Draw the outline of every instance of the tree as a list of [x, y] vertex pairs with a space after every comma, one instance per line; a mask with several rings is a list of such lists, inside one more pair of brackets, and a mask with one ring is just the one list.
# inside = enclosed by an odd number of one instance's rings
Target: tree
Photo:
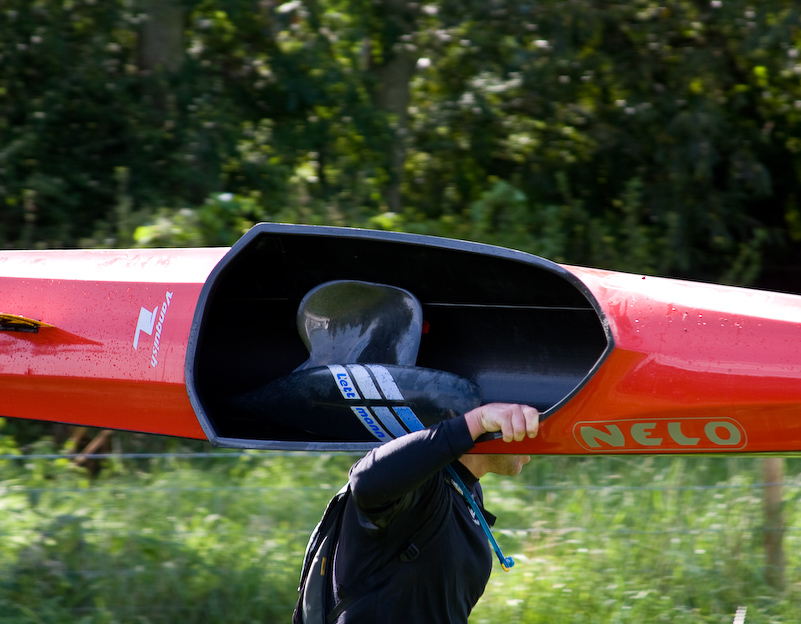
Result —
[[368, 55], [368, 70], [374, 82], [373, 98], [376, 108], [391, 116], [393, 136], [389, 146], [390, 156], [389, 179], [384, 188], [385, 201], [390, 212], [401, 212], [403, 208], [401, 190], [409, 133], [409, 117], [408, 110], [411, 97], [411, 82], [419, 57], [419, 50], [415, 40], [417, 28], [417, 16], [421, 4], [404, 0], [383, 0], [372, 4], [374, 14], [369, 22], [372, 27], [367, 35]]
[[784, 572], [785, 560], [783, 546], [783, 537], [785, 530], [782, 495], [783, 469], [783, 459], [779, 457], [770, 457], [763, 459], [764, 503], [764, 516], [765, 520], [764, 533], [765, 563], [765, 576], [769, 584], [777, 590], [784, 589]]
[[[200, 207], [223, 192], [254, 202], [265, 219], [384, 227], [475, 238], [536, 252], [560, 261], [723, 282], [798, 289], [796, 257], [801, 257], [800, 165], [799, 9], [785, 0], [759, 3], [640, 0], [614, 5], [578, 0], [521, 3], [510, 0], [322, 0], [273, 3], [250, 0], [115, 0], [92, 4], [10, 0], [0, 30], [0, 245], [126, 245], [120, 224]], [[766, 282], [766, 268], [788, 278]]]
[[[795, 205], [797, 156], [794, 139], [799, 119], [796, 40], [800, 17], [795, 6], [784, 2], [764, 3], [755, 8], [740, 2], [672, 2], [666, 7], [650, 1], [607, 6], [583, 0], [521, 4], [498, 0], [471, 8], [474, 21], [459, 15], [443, 2], [431, 67], [415, 85], [412, 122], [416, 149], [409, 157], [407, 199], [428, 217], [466, 222], [466, 207], [487, 191], [489, 175], [509, 182], [526, 195], [532, 239], [549, 229], [542, 218], [558, 207], [565, 239], [559, 257], [570, 261], [737, 283], [753, 283], [766, 260], [776, 262], [790, 243], [800, 240]], [[648, 260], [616, 252], [635, 227]]]
[[185, 59], [184, 33], [185, 29], [185, 10], [181, 3], [176, 0], [147, 0], [144, 7], [146, 18], [141, 26], [138, 48], [138, 64], [141, 69], [148, 72], [164, 70], [171, 72], [178, 72]]

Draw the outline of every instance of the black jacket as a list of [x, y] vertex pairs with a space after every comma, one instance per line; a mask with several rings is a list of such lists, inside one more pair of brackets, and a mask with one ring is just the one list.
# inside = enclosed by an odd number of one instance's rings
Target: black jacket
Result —
[[354, 602], [336, 620], [338, 624], [405, 624], [466, 623], [470, 612], [484, 591], [492, 568], [491, 553], [487, 538], [469, 506], [443, 469], [452, 463], [481, 506], [482, 494], [477, 479], [456, 459], [471, 449], [474, 445], [463, 417], [440, 422], [432, 428], [409, 434], [376, 448], [352, 468], [350, 476], [352, 496], [345, 513], [334, 568], [335, 597], [339, 599], [348, 595], [354, 584], [376, 575], [402, 552], [417, 535], [431, 535], [430, 522], [445, 522], [444, 527], [424, 544], [416, 544], [422, 550], [416, 559], [401, 564], [388, 580]]

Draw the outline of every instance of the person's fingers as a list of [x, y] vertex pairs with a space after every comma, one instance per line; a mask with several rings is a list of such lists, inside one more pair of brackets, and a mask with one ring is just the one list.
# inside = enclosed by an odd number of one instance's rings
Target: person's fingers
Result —
[[511, 420], [513, 428], [513, 437], [515, 441], [522, 441], [527, 434], [527, 424], [523, 406], [519, 405], [512, 405]]
[[528, 437], [532, 438], [536, 437], [539, 428], [540, 414], [538, 410], [529, 406], [523, 406], [523, 412], [525, 420], [525, 426]]
[[483, 432], [501, 432], [505, 442], [520, 441], [527, 437], [536, 437], [539, 424], [539, 412], [535, 408], [525, 405], [494, 403], [481, 406], [466, 414], [466, 418], [474, 439]]
[[514, 426], [512, 420], [509, 416], [509, 412], [503, 411], [498, 414], [499, 417], [501, 429], [503, 436], [504, 442], [509, 442], [513, 440], [515, 436]]
[[482, 423], [486, 431], [491, 432], [501, 432], [504, 440], [507, 441], [512, 434], [511, 428], [504, 414], [508, 406], [494, 403], [482, 406]]

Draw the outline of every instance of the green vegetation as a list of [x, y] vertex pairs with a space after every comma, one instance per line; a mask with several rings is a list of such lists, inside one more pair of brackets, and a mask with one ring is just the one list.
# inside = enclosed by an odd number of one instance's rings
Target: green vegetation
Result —
[[[612, 4], [589, 1], [443, 0], [321, 0], [285, 3], [244, 0], [4, 0], [0, 22], [0, 247], [230, 244], [254, 220], [370, 226], [471, 238], [519, 248], [576, 264], [797, 290], [801, 232], [801, 142], [798, 138], [801, 119], [801, 11], [788, 0], [636, 1]], [[234, 197], [236, 205], [221, 205], [218, 197]]]
[[[94, 481], [67, 459], [0, 460], [0, 620], [3, 624], [149, 622], [287, 622], [294, 604], [297, 579], [304, 545], [326, 502], [346, 477], [353, 455], [218, 452], [193, 458], [177, 453], [160, 458], [108, 460]], [[730, 623], [738, 606], [748, 607], [748, 623], [789, 623], [801, 620], [799, 540], [801, 527], [795, 514], [787, 514], [786, 588], [773, 590], [764, 577], [761, 487], [755, 486], [755, 460], [724, 458], [628, 457], [570, 458], [535, 458], [518, 479], [486, 478], [487, 506], [499, 515], [497, 536], [505, 552], [515, 555], [517, 564], [509, 574], [497, 569], [470, 622], [549, 623], [689, 622]], [[786, 499], [801, 496], [801, 481], [787, 482]], [[8, 437], [1, 438], [4, 456], [16, 452]], [[788, 459], [788, 473], [797, 474], [801, 466]], [[37, 452], [49, 452], [40, 441]]]

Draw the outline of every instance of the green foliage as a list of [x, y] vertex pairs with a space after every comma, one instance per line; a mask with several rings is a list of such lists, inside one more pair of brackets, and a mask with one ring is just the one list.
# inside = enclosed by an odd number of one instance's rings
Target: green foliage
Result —
[[797, 600], [796, 589], [779, 596], [767, 585], [762, 550], [762, 502], [759, 488], [754, 488], [751, 475], [760, 473], [751, 459], [645, 457], [641, 458], [538, 458], [523, 478], [535, 487], [533, 494], [525, 485], [492, 477], [486, 487], [489, 508], [500, 509], [499, 525], [529, 528], [505, 533], [508, 548], [526, 568], [525, 581], [497, 573], [491, 580], [491, 595], [506, 598], [490, 604], [479, 604], [473, 617], [476, 622], [510, 621], [529, 622], [730, 622], [738, 606], [748, 606], [748, 621], [789, 622], [798, 617], [785, 609], [784, 601]]
[[430, 215], [431, 206], [457, 216], [484, 192], [487, 172], [513, 182], [526, 195], [530, 212], [565, 202], [564, 187], [570, 187], [572, 216], [568, 219], [569, 261], [623, 269], [689, 275], [742, 283], [755, 279], [763, 255], [777, 256], [788, 219], [782, 197], [797, 183], [798, 162], [793, 141], [799, 119], [797, 70], [799, 13], [794, 5], [783, 2], [761, 3], [758, 8], [743, 2], [671, 2], [666, 5], [644, 0], [611, 6], [577, 0], [531, 4], [496, 2], [470, 7], [481, 20], [472, 24], [457, 7], [444, 3], [430, 66], [417, 77], [413, 117], [418, 154], [410, 157], [408, 198]]
[[[19, 449], [18, 451], [16, 440], [5, 431], [6, 425], [6, 420], [0, 417], [0, 455], [14, 455], [19, 454]], [[8, 460], [0, 460], [0, 467], [6, 464]]]
[[381, 176], [383, 121], [374, 113], [362, 80], [350, 77], [357, 70], [348, 38], [339, 46], [330, 28], [349, 27], [349, 18], [333, 11], [310, 13], [300, 6], [291, 11], [255, 9], [253, 2], [205, 0], [186, 4], [185, 56], [178, 70], [144, 70], [139, 63], [144, 4], [132, 1], [57, 3], [42, 1], [5, 3], [0, 31], [0, 175], [0, 245], [49, 246], [84, 244], [130, 244], [130, 239], [113, 232], [120, 195], [119, 171], [125, 171], [125, 194], [132, 214], [194, 206], [223, 190], [258, 199], [263, 207], [285, 207], [292, 186], [298, 211], [322, 197], [337, 197], [347, 206], [375, 203], [371, 179]]
[[[66, 460], [4, 460], [0, 465], [0, 621], [26, 624], [37, 622], [209, 622], [289, 621], [304, 545], [326, 502], [346, 478], [353, 456], [332, 454], [220, 453], [214, 458], [114, 459], [94, 482]], [[787, 507], [787, 590], [772, 590], [763, 577], [761, 488], [754, 484], [755, 460], [746, 458], [612, 457], [536, 457], [518, 479], [487, 477], [485, 493], [488, 508], [499, 516], [495, 531], [503, 550], [517, 559], [511, 573], [494, 570], [485, 595], [469, 620], [475, 624], [503, 621], [522, 623], [714, 622], [729, 624], [738, 605], [748, 607], [747, 622], [787, 622], [799, 621], [797, 515]], [[784, 491], [787, 501], [800, 494], [797, 478], [789, 477]], [[797, 475], [799, 463], [786, 459], [786, 474]]]
[[132, 236], [137, 245], [146, 247], [169, 246], [191, 247], [196, 246], [230, 246], [258, 221], [264, 218], [263, 209], [251, 198], [238, 197], [231, 194], [220, 194], [210, 198], [197, 209], [183, 209], [176, 211], [165, 210], [150, 224], [139, 226]]
[[[137, 30], [145, 18], [134, 3], [120, 0], [112, 2], [54, 2], [42, 1], [4, 3], [4, 19], [0, 23], [0, 52], [3, 70], [0, 74], [0, 141], [5, 147], [0, 156], [0, 195], [3, 199], [2, 237], [6, 244], [19, 240], [23, 244], [74, 244], [112, 216], [117, 188], [114, 171], [123, 166], [130, 174], [129, 192], [138, 204], [177, 199], [196, 200], [218, 185], [215, 169], [206, 156], [220, 131], [205, 127], [204, 109], [197, 102], [196, 79], [189, 70], [182, 77], [148, 74], [137, 67]], [[23, 237], [26, 218], [36, 226], [33, 234]], [[197, 140], [198, 128], [205, 128], [203, 144]]]
[[[137, 244], [225, 244], [252, 219], [381, 227], [476, 238], [540, 253], [564, 262], [745, 284], [759, 281], [766, 266], [791, 266], [799, 239], [801, 85], [800, 9], [785, 0], [708, 2], [643, 0], [613, 5], [580, 0], [521, 3], [510, 0], [409, 3], [355, 0], [271, 3], [248, 0], [172, 0], [184, 12], [180, 56], [152, 69], [142, 61], [151, 4], [143, 0], [96, 2], [6, 0], [0, 26], [0, 246], [128, 246], [139, 226]], [[401, 53], [420, 59], [411, 86], [408, 132], [397, 132], [398, 120], [376, 104], [381, 80], [374, 71]], [[402, 209], [389, 214], [382, 192], [397, 177], [392, 157], [406, 153]], [[254, 203], [235, 214], [213, 216], [209, 203], [224, 193]], [[222, 218], [222, 233], [211, 226]]]
[[129, 622], [284, 621], [294, 605], [298, 558], [311, 529], [304, 524], [312, 521], [346, 474], [348, 459], [332, 456], [277, 458], [256, 455], [212, 460], [203, 470], [177, 458], [160, 463], [137, 460], [102, 471], [100, 479], [91, 483], [78, 471], [60, 469], [43, 482], [32, 464], [18, 462], [0, 467], [0, 531], [7, 537], [0, 547], [0, 620], [4, 622]]

